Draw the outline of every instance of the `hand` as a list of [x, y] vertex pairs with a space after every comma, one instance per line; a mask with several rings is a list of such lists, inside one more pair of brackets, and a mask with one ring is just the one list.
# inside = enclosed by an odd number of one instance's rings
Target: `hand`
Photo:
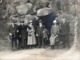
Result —
[[21, 37], [21, 35], [18, 36]]
[[43, 33], [45, 32], [44, 30]]
[[17, 34], [19, 31], [20, 30], [17, 30]]
[[55, 36], [58, 37], [58, 35]]
[[12, 33], [9, 33], [10, 36], [12, 36]]
[[48, 41], [48, 38], [47, 39]]
[[35, 35], [38, 37], [38, 34]]

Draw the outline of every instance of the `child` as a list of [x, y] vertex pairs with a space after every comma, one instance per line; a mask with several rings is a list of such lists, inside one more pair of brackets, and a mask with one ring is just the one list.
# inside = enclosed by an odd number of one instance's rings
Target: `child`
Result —
[[45, 47], [46, 43], [48, 39], [48, 35], [49, 33], [47, 29], [45, 27], [43, 30], [43, 38], [42, 43], [42, 47]]

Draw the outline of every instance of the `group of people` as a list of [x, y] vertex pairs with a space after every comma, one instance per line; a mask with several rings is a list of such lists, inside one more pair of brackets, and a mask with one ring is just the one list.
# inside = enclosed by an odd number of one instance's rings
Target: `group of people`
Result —
[[69, 38], [70, 34], [70, 29], [69, 22], [65, 20], [67, 19], [63, 18], [61, 23], [59, 23], [55, 20], [52, 22], [54, 23], [51, 28], [51, 32], [50, 43], [52, 50], [56, 45], [59, 49], [59, 47], [61, 44], [63, 48], [70, 48], [70, 42]]
[[[30, 20], [28, 24], [26, 22], [22, 21], [14, 23], [11, 23], [10, 27], [9, 28], [9, 36], [11, 40], [11, 45], [13, 50], [16, 49], [24, 48], [22, 49], [29, 47], [30, 48], [34, 48], [32, 47], [38, 45], [39, 48], [43, 46], [45, 46], [45, 42], [44, 41], [48, 39], [48, 33], [46, 33], [47, 31], [45, 27], [43, 25], [41, 19], [39, 22], [39, 26], [35, 27], [35, 23], [34, 25], [32, 20]], [[37, 39], [38, 39], [38, 40], [37, 41]]]
[[57, 20], [53, 20], [53, 24], [51, 28], [51, 32], [49, 33], [48, 29], [46, 28], [42, 21], [43, 20], [39, 20], [37, 23], [39, 24], [35, 25], [33, 20], [30, 20], [29, 23], [27, 23], [24, 21], [23, 21], [12, 23], [11, 24], [9, 28], [9, 35], [11, 42], [12, 50], [19, 49], [31, 48], [30, 49], [37, 47], [38, 48], [43, 48], [51, 46], [52, 49], [54, 49], [56, 45], [58, 48], [61, 44], [63, 48], [67, 48], [65, 47], [69, 48], [70, 47], [69, 36], [70, 27], [69, 26], [69, 22], [66, 22], [66, 20], [64, 17], [62, 20], [62, 23], [58, 23], [58, 21]]
[[[52, 49], [56, 47], [55, 46], [59, 47], [61, 44], [64, 48], [69, 47], [70, 47], [69, 39], [69, 35], [70, 29], [69, 22], [66, 22], [68, 21], [64, 18], [63, 17], [62, 22], [58, 22], [57, 20], [54, 20], [55, 18], [59, 16], [53, 16], [56, 15], [52, 12], [45, 10], [43, 12], [45, 11], [45, 13], [39, 12], [37, 11], [40, 9], [48, 8], [49, 11], [49, 8], [53, 8], [52, 5], [53, 7], [53, 3], [50, 3], [53, 1], [51, 1], [44, 3], [36, 2], [36, 6], [35, 4], [35, 0], [29, 0], [26, 2], [24, 3], [30, 3], [28, 4], [33, 6], [28, 12], [24, 14], [20, 14], [20, 13], [24, 12], [22, 8], [22, 10], [19, 14], [19, 12], [19, 10], [17, 14], [16, 8], [12, 10], [13, 9], [11, 9], [9, 16], [10, 14], [10, 21], [14, 20], [15, 21], [16, 16], [17, 17], [20, 19], [16, 19], [17, 21], [15, 22], [12, 22], [10, 26], [9, 27], [9, 37], [11, 41], [12, 50], [18, 49], [22, 49], [29, 48], [31, 49], [35, 47], [41, 48], [45, 48], [46, 47], [51, 46]], [[29, 19], [32, 17], [29, 17], [27, 15], [31, 16], [35, 16], [39, 19]], [[13, 8], [15, 7], [15, 4], [12, 4]], [[26, 19], [25, 20], [25, 16], [27, 16]], [[39, 15], [36, 13], [40, 13]], [[25, 22], [28, 21], [30, 22]], [[12, 14], [11, 12], [12, 11]], [[53, 24], [52, 22], [53, 21]]]

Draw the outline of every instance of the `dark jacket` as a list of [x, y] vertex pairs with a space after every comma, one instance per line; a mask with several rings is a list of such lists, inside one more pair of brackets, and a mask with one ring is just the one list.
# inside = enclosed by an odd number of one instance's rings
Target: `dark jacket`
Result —
[[22, 48], [24, 45], [25, 47], [27, 43], [28, 31], [27, 33], [27, 28], [31, 29], [30, 28], [28, 25], [20, 25], [20, 29], [19, 27], [20, 31], [21, 41]]
[[38, 26], [36, 32], [37, 35], [38, 33], [38, 37], [43, 37], [43, 31], [45, 27], [44, 28], [44, 24], [42, 27]]
[[48, 38], [49, 33], [47, 29], [44, 29], [43, 32], [43, 38]]
[[59, 33], [59, 26], [57, 25], [52, 25], [51, 30], [51, 35], [58, 35]]
[[16, 38], [17, 29], [17, 25], [14, 25], [14, 28], [11, 24], [9, 27], [9, 33], [13, 34], [12, 35], [12, 38]]
[[63, 24], [64, 23], [61, 24], [60, 33], [61, 35], [65, 35], [69, 34], [70, 28], [69, 24], [70, 23], [66, 22]]

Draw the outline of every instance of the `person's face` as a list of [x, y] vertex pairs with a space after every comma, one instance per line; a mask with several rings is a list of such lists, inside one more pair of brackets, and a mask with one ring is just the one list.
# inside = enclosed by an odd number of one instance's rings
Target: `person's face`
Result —
[[20, 23], [20, 22], [18, 22], [17, 24], [19, 27]]
[[23, 24], [26, 25], [26, 23]]
[[12, 23], [13, 28], [14, 27], [14, 23]]
[[23, 23], [19, 23], [22, 25], [23, 25]]
[[62, 21], [64, 24], [66, 20], [64, 19], [62, 19]]
[[39, 23], [40, 26], [42, 26], [42, 23]]
[[54, 23], [55, 26], [57, 23]]
[[32, 22], [29, 24], [32, 25]]

